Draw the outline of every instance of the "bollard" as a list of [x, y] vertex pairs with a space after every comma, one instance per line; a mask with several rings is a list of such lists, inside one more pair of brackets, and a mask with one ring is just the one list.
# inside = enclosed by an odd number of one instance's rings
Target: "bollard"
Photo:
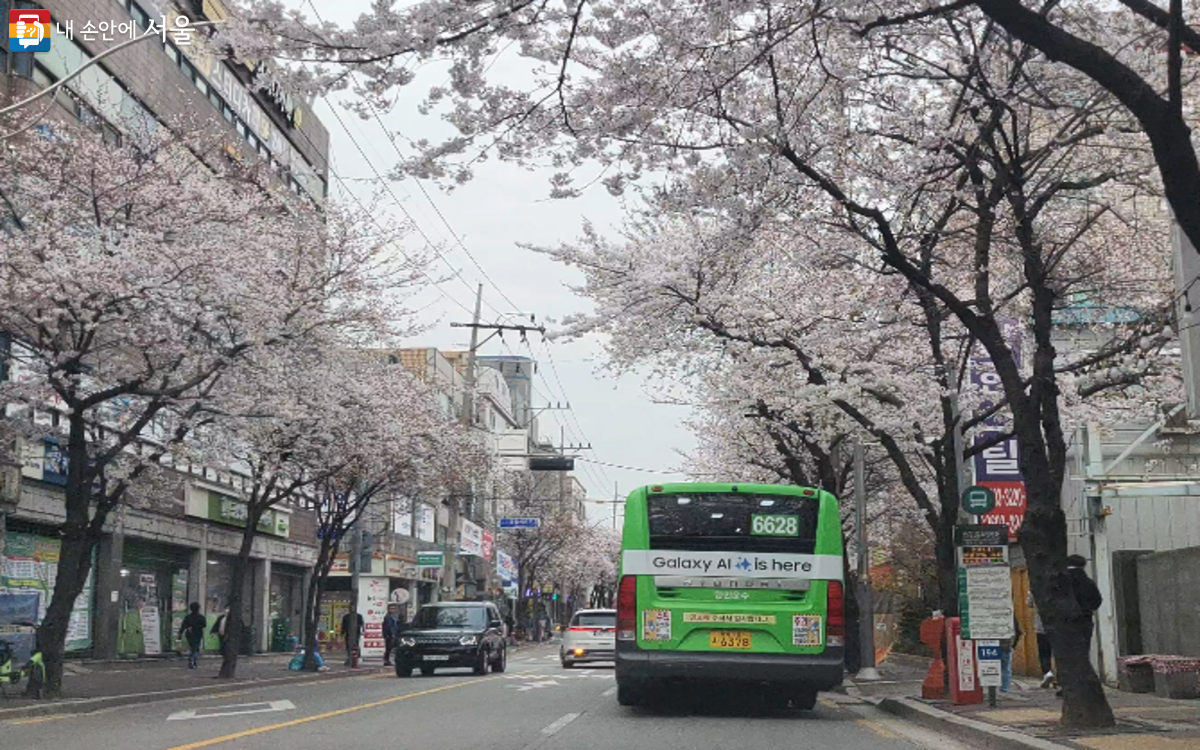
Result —
[[939, 699], [945, 697], [945, 673], [946, 667], [943, 657], [944, 617], [929, 617], [921, 623], [920, 630], [920, 636], [922, 643], [929, 647], [934, 656], [928, 672], [922, 684], [922, 699]]

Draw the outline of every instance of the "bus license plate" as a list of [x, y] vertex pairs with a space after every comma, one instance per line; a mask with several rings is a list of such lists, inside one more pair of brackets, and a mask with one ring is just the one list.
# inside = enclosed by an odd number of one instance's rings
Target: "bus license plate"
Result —
[[715, 630], [710, 632], [709, 639], [709, 644], [711, 648], [731, 649], [743, 649], [747, 650], [751, 648], [751, 633], [748, 631], [737, 631]]

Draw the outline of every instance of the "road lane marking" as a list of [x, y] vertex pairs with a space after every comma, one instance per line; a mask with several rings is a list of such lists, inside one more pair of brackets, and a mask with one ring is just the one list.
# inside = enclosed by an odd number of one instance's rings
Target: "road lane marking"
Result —
[[884, 738], [889, 739], [897, 739], [898, 735], [893, 732], [874, 722], [866, 719], [858, 719], [855, 723], [860, 726], [864, 727]]
[[557, 720], [541, 730], [542, 735], [552, 736], [561, 730], [581, 715], [580, 713], [568, 713], [558, 719]]
[[23, 725], [34, 724], [69, 718], [74, 718], [77, 714], [62, 714], [58, 715], [53, 715], [11, 720], [3, 722], [10, 725]]
[[315, 715], [239, 732], [170, 748], [167, 750], [194, 750], [272, 731], [330, 718], [426, 695], [447, 691], [486, 681], [490, 678], [485, 677], [394, 697]]
[[290, 700], [279, 700], [277, 701], [261, 702], [183, 710], [169, 715], [167, 721], [173, 721], [243, 715], [291, 710], [297, 708]]
[[615, 686], [607, 689], [600, 695], [603, 697], [609, 697], [617, 692], [617, 688]]

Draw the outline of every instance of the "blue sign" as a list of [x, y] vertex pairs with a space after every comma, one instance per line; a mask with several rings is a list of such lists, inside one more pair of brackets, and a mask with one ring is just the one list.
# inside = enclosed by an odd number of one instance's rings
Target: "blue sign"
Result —
[[540, 518], [501, 518], [499, 522], [499, 528], [504, 529], [535, 529], [540, 527]]
[[997, 661], [1001, 658], [999, 645], [981, 645], [976, 646], [979, 661]]

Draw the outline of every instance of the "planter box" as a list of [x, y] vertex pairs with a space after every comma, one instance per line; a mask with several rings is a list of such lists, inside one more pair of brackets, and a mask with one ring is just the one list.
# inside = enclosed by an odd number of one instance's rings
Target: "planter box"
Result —
[[1121, 660], [1118, 666], [1118, 688], [1123, 691], [1135, 693], [1154, 693], [1156, 688], [1153, 669], [1148, 660], [1129, 661]]
[[1200, 698], [1200, 661], [1194, 658], [1166, 656], [1153, 658], [1151, 662], [1154, 675], [1155, 694], [1160, 697], [1176, 699], [1189, 699]]

